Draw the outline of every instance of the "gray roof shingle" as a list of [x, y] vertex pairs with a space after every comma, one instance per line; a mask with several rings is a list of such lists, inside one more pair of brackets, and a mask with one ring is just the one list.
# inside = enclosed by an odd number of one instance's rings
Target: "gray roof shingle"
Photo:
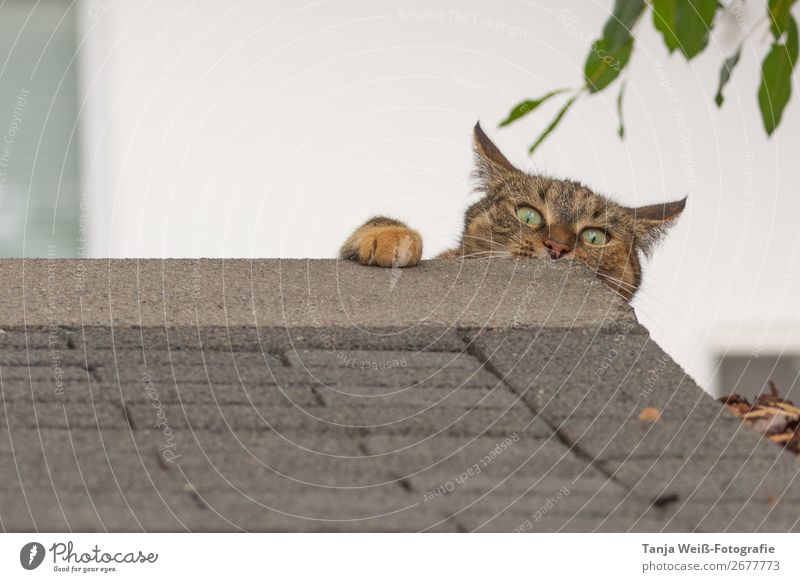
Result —
[[[5, 531], [419, 531], [757, 531], [797, 531], [799, 513], [795, 458], [749, 430], [706, 394], [650, 339], [631, 308], [582, 268], [565, 263], [508, 260], [436, 261], [408, 270], [385, 270], [329, 260], [0, 260], [0, 383], [3, 405], [0, 423], [0, 523]], [[661, 420], [649, 424], [638, 419], [645, 406], [661, 410]]]

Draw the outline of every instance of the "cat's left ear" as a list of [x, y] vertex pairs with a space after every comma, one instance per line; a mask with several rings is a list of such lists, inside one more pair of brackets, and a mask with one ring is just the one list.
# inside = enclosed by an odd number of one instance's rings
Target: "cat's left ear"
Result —
[[476, 160], [479, 166], [486, 166], [482, 169], [489, 171], [496, 170], [501, 170], [518, 171], [504, 155], [500, 151], [484, 132], [478, 121], [474, 128], [474, 147], [476, 156]]
[[645, 254], [649, 254], [653, 247], [676, 221], [685, 208], [687, 197], [683, 199], [666, 203], [626, 209], [635, 221], [635, 230], [641, 243], [641, 249]]

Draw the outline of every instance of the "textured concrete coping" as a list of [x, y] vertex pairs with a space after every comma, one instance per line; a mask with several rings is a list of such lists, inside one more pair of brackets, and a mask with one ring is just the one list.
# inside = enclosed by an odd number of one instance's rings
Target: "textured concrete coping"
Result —
[[[653, 342], [628, 305], [581, 267], [563, 262], [496, 260], [430, 262], [409, 270], [375, 269], [329, 260], [0, 260], [0, 433], [0, 525], [7, 531], [794, 531], [800, 518], [796, 459], [746, 428], [706, 394]], [[644, 408], [656, 408], [658, 420], [641, 420]]]
[[[554, 263], [504, 261], [428, 262], [414, 269], [367, 269], [350, 263], [325, 260], [54, 260], [0, 261], [0, 280], [4, 290], [0, 299], [0, 326], [16, 326], [24, 321], [30, 326], [49, 325], [54, 319], [62, 325], [96, 325], [185, 326], [205, 325], [283, 327], [288, 326], [349, 326], [407, 327], [422, 325], [481, 327], [503, 327], [513, 325], [546, 325], [550, 327], [593, 326], [633, 322], [633, 312], [614, 299], [612, 293], [577, 267]], [[572, 305], [570, 310], [554, 309], [556, 300]], [[541, 307], [527, 310], [534, 298]]]

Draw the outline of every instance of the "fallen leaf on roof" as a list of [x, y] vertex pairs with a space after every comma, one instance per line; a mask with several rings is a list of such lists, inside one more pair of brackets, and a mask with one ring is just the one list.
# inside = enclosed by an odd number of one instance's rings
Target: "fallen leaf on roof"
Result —
[[800, 456], [800, 408], [794, 406], [793, 402], [781, 398], [774, 382], [769, 380], [769, 392], [760, 394], [752, 404], [744, 397], [738, 394], [731, 394], [720, 399], [733, 414], [742, 420], [745, 425], [759, 431], [772, 442], [783, 445], [786, 449]]
[[639, 419], [643, 421], [652, 422], [658, 421], [661, 415], [660, 411], [656, 408], [652, 407], [646, 407], [640, 412]]

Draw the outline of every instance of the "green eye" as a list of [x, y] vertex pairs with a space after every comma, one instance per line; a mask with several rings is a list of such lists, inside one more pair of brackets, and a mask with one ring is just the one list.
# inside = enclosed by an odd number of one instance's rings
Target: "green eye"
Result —
[[522, 222], [531, 225], [543, 225], [544, 220], [541, 214], [533, 208], [528, 206], [519, 206], [516, 211], [518, 219]]
[[605, 245], [609, 239], [608, 235], [602, 230], [594, 228], [588, 228], [582, 231], [581, 236], [586, 243], [590, 245], [599, 246]]

